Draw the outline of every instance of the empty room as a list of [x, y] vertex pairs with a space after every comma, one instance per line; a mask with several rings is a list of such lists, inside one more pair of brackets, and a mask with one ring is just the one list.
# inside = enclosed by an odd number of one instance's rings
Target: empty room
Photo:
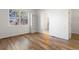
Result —
[[79, 21], [79, 10], [67, 9], [0, 9], [0, 50], [78, 50], [79, 48], [79, 29], [78, 27], [79, 23], [78, 19]]

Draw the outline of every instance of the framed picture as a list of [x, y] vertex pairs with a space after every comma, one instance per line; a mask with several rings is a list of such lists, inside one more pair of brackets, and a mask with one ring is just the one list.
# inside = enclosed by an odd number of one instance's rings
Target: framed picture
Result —
[[24, 11], [26, 10], [20, 9], [9, 9], [9, 24], [14, 25], [24, 25], [28, 24], [28, 12]]

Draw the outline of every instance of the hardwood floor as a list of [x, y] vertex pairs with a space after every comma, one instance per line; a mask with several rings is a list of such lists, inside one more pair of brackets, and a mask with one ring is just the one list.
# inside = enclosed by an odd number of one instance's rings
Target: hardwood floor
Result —
[[45, 34], [37, 33], [33, 34], [27, 34], [13, 37], [8, 38], [0, 39], [0, 50], [78, 50], [79, 48], [79, 40], [77, 40], [73, 39], [73, 38], [69, 40], [65, 40], [53, 37], [49, 36]]
[[72, 39], [78, 39], [79, 41], [79, 34], [72, 33]]

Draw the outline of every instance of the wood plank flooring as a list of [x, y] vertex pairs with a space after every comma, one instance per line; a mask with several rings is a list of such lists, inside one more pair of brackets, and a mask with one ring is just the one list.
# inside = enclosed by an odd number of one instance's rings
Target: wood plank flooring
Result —
[[33, 33], [35, 34], [27, 34], [13, 37], [8, 38], [0, 39], [0, 50], [78, 50], [79, 48], [79, 40], [77, 40], [73, 39], [73, 38], [69, 40], [65, 40], [53, 37], [50, 36], [45, 34], [37, 33]]
[[78, 39], [79, 41], [79, 34], [72, 33], [72, 38], [70, 39]]

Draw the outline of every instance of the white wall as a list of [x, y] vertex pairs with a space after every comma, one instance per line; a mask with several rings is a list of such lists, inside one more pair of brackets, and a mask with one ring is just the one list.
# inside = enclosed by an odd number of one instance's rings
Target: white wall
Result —
[[79, 9], [72, 9], [71, 12], [71, 19], [72, 29], [72, 33], [76, 33], [79, 34]]
[[[16, 35], [27, 33], [29, 33], [29, 24], [23, 26], [19, 25], [21, 26], [9, 26], [8, 23], [8, 9], [0, 9], [0, 38], [2, 38]], [[25, 10], [28, 12], [33, 13], [34, 16], [35, 12], [34, 10], [33, 10]], [[35, 28], [31, 29], [35, 32], [36, 30], [37, 29], [33, 26]], [[33, 19], [33, 22], [36, 20], [37, 19]], [[36, 25], [36, 23], [33, 23], [34, 24]], [[29, 21], [30, 23], [30, 20]]]
[[68, 10], [64, 9], [52, 9], [48, 10], [39, 10], [39, 14], [38, 12], [39, 16], [39, 19], [41, 23], [40, 24], [39, 28], [39, 32], [44, 32], [45, 30], [44, 31], [45, 25], [44, 27], [45, 17], [44, 19], [45, 15], [46, 14], [47, 14], [49, 18], [49, 24], [50, 22], [49, 27], [49, 34], [53, 36], [65, 39], [69, 39], [69, 20], [68, 15], [69, 17], [68, 12]]

